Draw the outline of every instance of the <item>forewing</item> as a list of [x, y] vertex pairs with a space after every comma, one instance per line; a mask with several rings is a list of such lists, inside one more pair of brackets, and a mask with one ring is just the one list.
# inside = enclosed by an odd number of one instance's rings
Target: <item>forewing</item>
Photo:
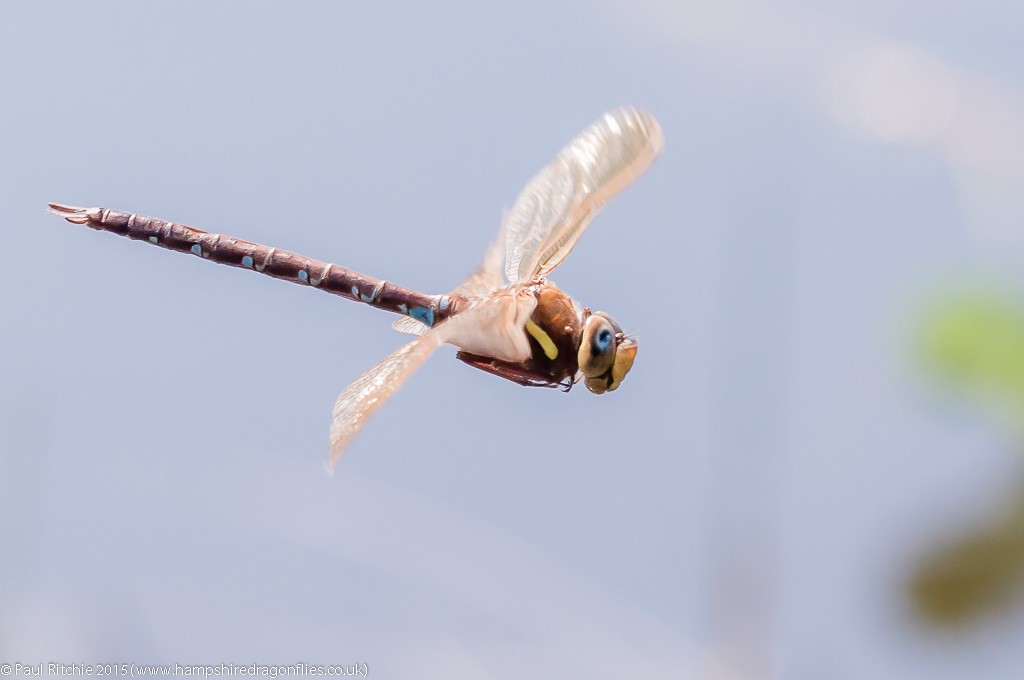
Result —
[[625, 108], [608, 113], [584, 131], [559, 153], [552, 163], [538, 173], [519, 195], [505, 223], [505, 275], [511, 283], [546, 275], [565, 259], [592, 219], [608, 200], [643, 172], [660, 152], [663, 142], [662, 132], [654, 118], [646, 112], [635, 108]]
[[441, 343], [438, 333], [432, 330], [400, 348], [363, 374], [341, 392], [334, 406], [330, 431], [331, 451], [327, 463], [328, 469], [333, 469], [347, 446], [369, 418], [424, 362]]

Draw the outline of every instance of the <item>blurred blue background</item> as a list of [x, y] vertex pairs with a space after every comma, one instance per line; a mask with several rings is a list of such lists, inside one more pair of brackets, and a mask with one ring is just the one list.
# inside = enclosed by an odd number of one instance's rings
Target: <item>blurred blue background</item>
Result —
[[[943, 390], [919, 361], [917, 328], [928, 304], [967, 281], [1020, 290], [1024, 241], [1024, 8], [1012, 2], [786, 2], [642, 0], [638, 2], [400, 3], [208, 4], [16, 3], [1, 26], [3, 266], [0, 270], [0, 662], [367, 664], [372, 678], [466, 678], [1020, 678], [1024, 670], [1024, 610], [1018, 602], [949, 627], [918, 614], [907, 583], [934, 548], [1000, 510], [1024, 477], [1015, 422]], [[343, 386], [404, 341], [377, 310], [74, 226], [44, 213], [47, 201], [139, 212], [292, 250], [433, 293], [448, 290], [474, 268], [518, 191], [563, 145], [606, 110], [628, 103], [649, 109], [663, 125], [667, 148], [650, 172], [609, 205], [553, 280], [584, 303], [608, 311], [641, 339], [637, 363], [623, 389], [606, 396], [523, 389], [464, 366], [443, 350], [369, 423], [332, 478], [323, 472], [331, 405]]]

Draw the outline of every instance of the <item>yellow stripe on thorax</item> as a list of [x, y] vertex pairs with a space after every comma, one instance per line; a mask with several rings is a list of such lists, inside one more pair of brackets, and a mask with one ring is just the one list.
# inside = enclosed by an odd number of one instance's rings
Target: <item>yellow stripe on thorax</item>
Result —
[[558, 355], [558, 348], [547, 333], [530, 319], [525, 323], [525, 329], [531, 336], [535, 338], [543, 350], [549, 360], [554, 360]]

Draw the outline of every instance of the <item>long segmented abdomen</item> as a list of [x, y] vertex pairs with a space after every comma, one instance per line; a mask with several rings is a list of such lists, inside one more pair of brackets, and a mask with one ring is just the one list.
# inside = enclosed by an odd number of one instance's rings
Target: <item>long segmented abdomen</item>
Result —
[[285, 250], [215, 233], [210, 233], [181, 224], [145, 216], [96, 207], [86, 208], [49, 203], [50, 212], [64, 218], [69, 222], [143, 241], [174, 251], [193, 254], [204, 259], [234, 267], [253, 270], [266, 275], [319, 289], [326, 292], [411, 317], [431, 327], [469, 305], [466, 299], [458, 295], [428, 295], [358, 273], [335, 264], [322, 262]]

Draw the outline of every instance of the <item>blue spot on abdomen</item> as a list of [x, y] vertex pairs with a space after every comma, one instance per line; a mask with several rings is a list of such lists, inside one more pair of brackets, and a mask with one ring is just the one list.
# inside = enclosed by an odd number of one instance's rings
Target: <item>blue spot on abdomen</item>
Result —
[[409, 309], [408, 316], [418, 320], [430, 327], [434, 326], [434, 313], [433, 309], [429, 309], [421, 306], [417, 306]]
[[247, 255], [242, 257], [241, 263], [244, 267], [249, 268], [253, 268], [254, 262], [253, 258]]

